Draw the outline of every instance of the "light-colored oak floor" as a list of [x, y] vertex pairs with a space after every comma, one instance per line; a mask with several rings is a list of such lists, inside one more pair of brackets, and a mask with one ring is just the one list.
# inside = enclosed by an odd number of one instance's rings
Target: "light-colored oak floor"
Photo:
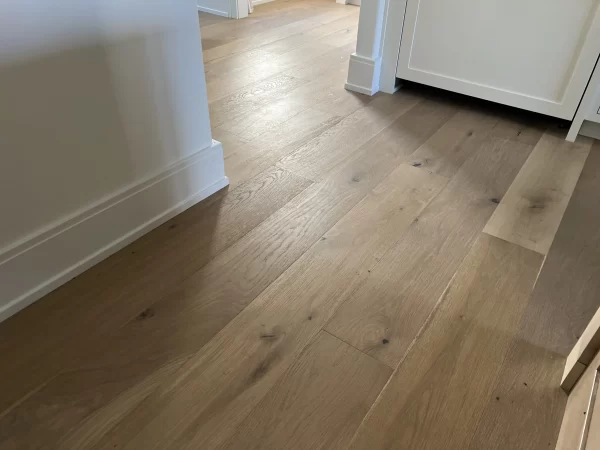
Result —
[[235, 21], [200, 13], [209, 106], [214, 137], [223, 143], [231, 186], [174, 218], [0, 325], [0, 449], [437, 449], [548, 449], [554, 446], [567, 396], [558, 387], [564, 358], [598, 306], [600, 258], [599, 216], [600, 145], [584, 138], [573, 144], [564, 141], [565, 131], [552, 119], [408, 83], [395, 95], [364, 96], [343, 90], [349, 57], [355, 46], [359, 9], [324, 0], [281, 0], [258, 6], [248, 19]]

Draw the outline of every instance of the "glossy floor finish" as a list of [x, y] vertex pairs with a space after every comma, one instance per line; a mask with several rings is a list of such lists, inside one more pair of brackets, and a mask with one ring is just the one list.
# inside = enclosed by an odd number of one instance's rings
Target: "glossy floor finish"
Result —
[[280, 0], [258, 6], [250, 18], [238, 21], [200, 14], [212, 132], [223, 143], [231, 186], [178, 216], [0, 325], [0, 449], [458, 449], [553, 449], [567, 398], [559, 386], [564, 358], [598, 306], [600, 145], [586, 138], [567, 144], [564, 130], [552, 119], [416, 85], [407, 85], [394, 95], [363, 96], [343, 90], [349, 57], [355, 45], [359, 8], [322, 0]]

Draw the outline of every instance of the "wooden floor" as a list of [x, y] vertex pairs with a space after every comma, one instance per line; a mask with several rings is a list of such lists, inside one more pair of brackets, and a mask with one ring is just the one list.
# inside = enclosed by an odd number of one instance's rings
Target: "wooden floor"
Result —
[[230, 187], [186, 211], [0, 325], [0, 449], [428, 449], [553, 449], [567, 397], [558, 387], [565, 356], [600, 303], [600, 145], [584, 138], [571, 145], [556, 120], [411, 84], [392, 95], [363, 96], [343, 90], [349, 57], [355, 45], [359, 8], [322, 0], [281, 0], [258, 6], [250, 18], [238, 21], [200, 14], [213, 136], [224, 144]]

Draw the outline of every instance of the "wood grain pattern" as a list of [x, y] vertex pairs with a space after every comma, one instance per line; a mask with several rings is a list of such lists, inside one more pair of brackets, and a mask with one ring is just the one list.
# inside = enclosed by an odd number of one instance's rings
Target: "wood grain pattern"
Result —
[[225, 168], [232, 187], [267, 169], [284, 156], [294, 151], [340, 121], [340, 117], [309, 108], [294, 116], [292, 120], [288, 120], [268, 133], [253, 139], [251, 143], [246, 145], [237, 152], [225, 158]]
[[494, 199], [501, 198], [531, 151], [533, 146], [512, 141], [490, 138], [472, 157], [468, 159], [448, 185], [411, 225], [398, 244], [390, 249], [366, 282], [346, 301], [326, 328], [331, 333], [394, 368], [400, 362], [461, 262], [494, 210], [496, 204]]
[[275, 77], [262, 81], [215, 102], [209, 103], [209, 109], [211, 120], [211, 125], [214, 127], [221, 125], [225, 122], [230, 120], [234, 120], [248, 109], [255, 110], [266, 102], [271, 101], [279, 95], [295, 87], [305, 83], [307, 81], [285, 75], [280, 75]]
[[[78, 355], [96, 355], [99, 367], [103, 357], [101, 353], [88, 352], [90, 347], [140, 313], [156, 301], [268, 217], [309, 185], [308, 181], [276, 168], [264, 173], [233, 191], [220, 202], [213, 203], [206, 208], [193, 208], [171, 220], [148, 236], [132, 244], [114, 257], [115, 262], [84, 275], [58, 290], [23, 314], [3, 323], [0, 329], [3, 336], [0, 346], [2, 352], [13, 352], [13, 348], [20, 348], [21, 356], [5, 362], [2, 373], [2, 398], [4, 409], [14, 402], [14, 398], [40, 386], [39, 390], [2, 419], [3, 424], [10, 423], [24, 435], [36, 439], [49, 439], [49, 435], [33, 433], [27, 411], [36, 411], [36, 425], [42, 429], [56, 421], [63, 410], [74, 421], [97, 407], [94, 402], [79, 408], [75, 415], [65, 392], [52, 401], [53, 409], [40, 408], [42, 398], [52, 398], [48, 393], [71, 386], [74, 398], [85, 397], [76, 383], [65, 383], [59, 372], [78, 367]], [[148, 347], [148, 352], [156, 344], [140, 336], [130, 344], [142, 341], [141, 347]], [[21, 339], [24, 326], [32, 331], [25, 342]], [[104, 355], [114, 367], [121, 364], [116, 357], [111, 362], [111, 354]], [[37, 323], [40, 330], [37, 336], [30, 327]], [[70, 333], [77, 333], [77, 340], [69, 342]], [[91, 390], [97, 385], [91, 381], [87, 387]], [[73, 376], [66, 372], [66, 380]], [[52, 378], [50, 385], [43, 382]], [[130, 362], [135, 367], [137, 359]]]
[[[481, 449], [489, 446], [471, 446], [471, 440], [488, 399], [495, 396], [494, 385], [498, 377], [497, 371], [510, 347], [512, 331], [520, 319], [543, 258], [535, 253], [482, 233], [454, 277], [426, 328], [397, 370], [354, 439], [351, 449], [396, 448], [425, 449]], [[503, 398], [496, 397], [496, 402], [504, 402]]]
[[236, 152], [248, 142], [248, 140], [231, 133], [220, 127], [212, 129], [212, 138], [222, 143], [224, 155], [225, 159], [230, 156]]
[[314, 27], [308, 30], [306, 27], [300, 32], [258, 47], [260, 49], [275, 54], [280, 54], [288, 52], [291, 49], [325, 38], [327, 43], [331, 45], [341, 45], [332, 37], [339, 34], [343, 35], [353, 33], [356, 37], [357, 23], [357, 18], [355, 14], [350, 14], [340, 18]]
[[237, 434], [222, 448], [231, 449], [286, 449], [327, 450], [346, 449], [354, 433], [391, 374], [391, 369], [325, 332], [321, 331], [263, 400], [250, 414], [248, 418], [239, 428]]
[[597, 141], [592, 148], [559, 228], [536, 285], [535, 295], [548, 311], [552, 310], [554, 321], [554, 330], [534, 341], [535, 345], [544, 346], [564, 357], [568, 355], [575, 344], [600, 306], [600, 280], [597, 276], [600, 270], [600, 199], [597, 194], [600, 190], [600, 145]]
[[[355, 288], [364, 278], [399, 230], [409, 225], [415, 216], [448, 180], [407, 166], [401, 166], [370, 195], [329, 231], [229, 324], [180, 370], [170, 383], [164, 386], [132, 412], [102, 443], [101, 448], [124, 445], [128, 448], [218, 448], [234, 434], [237, 428], [336, 309], [346, 293]], [[359, 221], [360, 217], [372, 217], [369, 221]], [[330, 283], [333, 275], [341, 282]], [[201, 402], [194, 401], [197, 395], [205, 400]]]
[[[600, 147], [593, 147], [529, 301], [523, 299], [523, 289], [541, 255], [480, 232], [552, 120], [407, 82], [396, 95], [363, 96], [343, 89], [350, 54], [354, 51], [359, 9], [326, 0], [279, 0], [258, 6], [247, 20], [200, 17], [213, 134], [223, 142], [230, 186], [150, 233], [0, 325], [0, 448], [104, 449], [321, 448], [347, 448], [361, 420], [375, 430], [369, 448], [399, 448], [393, 437], [398, 432], [422, 449], [447, 448], [444, 434], [452, 430], [449, 444], [468, 442], [473, 450], [542, 449], [555, 441], [567, 397], [558, 385], [564, 357], [598, 307], [599, 234], [600, 188]], [[401, 421], [380, 422], [381, 406], [368, 413], [389, 372], [406, 356], [430, 361], [435, 370], [419, 375], [422, 365], [409, 377], [416, 393], [406, 405], [427, 405]], [[444, 346], [414, 355], [428, 317], [437, 330], [448, 330]], [[543, 165], [559, 179], [573, 181], [572, 161]], [[402, 404], [382, 396], [378, 401], [392, 412]], [[464, 306], [468, 320], [444, 315]], [[482, 376], [466, 378], [464, 368], [479, 370]], [[468, 400], [455, 407], [468, 387]], [[451, 311], [441, 311], [449, 298]], [[448, 412], [438, 406], [448, 399]], [[463, 426], [462, 417], [476, 417]]]
[[598, 270], [597, 229], [593, 224], [598, 222], [595, 193], [600, 187], [598, 173], [600, 158], [593, 148], [589, 157], [536, 283], [535, 288], [508, 355], [499, 374], [499, 381], [495, 389], [497, 395], [507, 400], [500, 405], [491, 400], [473, 441], [492, 449], [519, 448], [540, 449], [554, 446], [565, 408], [566, 394], [559, 388], [565, 357], [598, 307], [597, 285], [594, 273]]
[[[319, 180], [351, 153], [398, 119], [402, 117], [401, 123], [408, 121], [414, 124], [419, 124], [420, 129], [412, 131], [416, 133], [418, 139], [423, 136], [430, 137], [455, 111], [454, 107], [441, 104], [424, 103], [410, 109], [420, 101], [419, 97], [414, 96], [410, 93], [405, 94], [401, 92], [395, 96], [380, 96], [345, 118], [333, 127], [289, 155], [281, 159], [278, 165], [311, 180]], [[427, 116], [427, 120], [422, 119]]]
[[541, 253], [547, 254], [591, 147], [593, 139], [582, 137], [575, 143], [565, 142], [563, 133], [549, 131], [544, 134], [484, 229], [487, 233]]
[[463, 164], [482, 144], [497, 121], [494, 116], [489, 116], [478, 111], [462, 110], [453, 117], [440, 128], [438, 132], [428, 140], [415, 152], [409, 157], [412, 165], [426, 169], [447, 177], [452, 177]]
[[314, 59], [317, 67], [323, 58], [328, 57], [330, 62], [334, 62], [334, 59], [339, 52], [339, 48], [354, 44], [356, 37], [356, 28], [351, 26], [323, 38], [295, 48], [288, 49], [285, 53], [275, 54], [264, 50], [256, 49], [244, 54], [239, 54], [209, 63], [206, 68], [207, 72], [207, 86], [209, 103], [212, 103], [240, 89], [261, 81], [285, 71], [292, 74], [296, 68], [302, 72], [302, 68], [311, 65]]

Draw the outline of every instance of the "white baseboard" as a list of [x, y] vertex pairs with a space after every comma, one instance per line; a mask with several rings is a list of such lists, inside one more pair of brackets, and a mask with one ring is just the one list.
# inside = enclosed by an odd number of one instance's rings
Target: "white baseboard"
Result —
[[130, 186], [76, 213], [59, 223], [0, 252], [0, 321], [4, 320], [161, 224], [229, 184], [228, 178], [224, 174], [222, 145], [214, 140], [212, 145], [172, 165], [165, 170]]
[[227, 11], [223, 11], [205, 7], [198, 5], [197, 7], [198, 11], [206, 12], [207, 13], [224, 17], [230, 17], [230, 13]]
[[346, 89], [369, 95], [373, 95], [379, 91], [379, 84], [381, 64], [381, 59], [375, 60], [359, 56], [355, 53], [350, 56], [347, 84], [345, 85]]
[[591, 121], [585, 120], [582, 125], [579, 131], [579, 134], [585, 136], [600, 140], [600, 123], [595, 122]]
[[253, 0], [252, 2], [253, 6], [259, 5], [261, 4], [268, 3], [273, 1], [275, 0]]
[[361, 4], [361, 0], [336, 0], [336, 3], [341, 4], [360, 6]]

